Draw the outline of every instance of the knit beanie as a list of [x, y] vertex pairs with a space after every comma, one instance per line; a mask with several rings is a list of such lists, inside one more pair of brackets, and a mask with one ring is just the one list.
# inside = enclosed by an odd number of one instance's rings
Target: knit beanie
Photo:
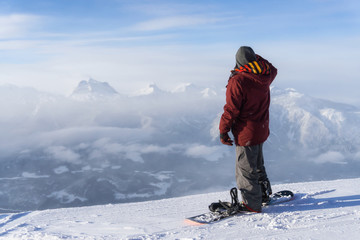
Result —
[[243, 47], [240, 47], [236, 54], [236, 63], [237, 67], [243, 66], [249, 63], [250, 62], [256, 61], [256, 57], [255, 53], [251, 47], [245, 46], [241, 46]]

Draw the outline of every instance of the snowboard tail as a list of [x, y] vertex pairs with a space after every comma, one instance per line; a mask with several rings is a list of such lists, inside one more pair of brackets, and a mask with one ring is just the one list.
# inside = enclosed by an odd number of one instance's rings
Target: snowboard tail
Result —
[[[185, 219], [185, 223], [189, 225], [201, 225], [213, 223], [221, 220], [227, 218], [240, 214], [253, 213], [244, 211], [229, 213], [228, 211], [224, 210], [223, 211], [209, 212], [198, 215], [191, 217]], [[277, 192], [270, 196], [270, 201], [265, 204], [264, 203], [264, 207], [275, 205], [290, 201], [294, 199], [294, 193], [288, 190], [285, 190]]]

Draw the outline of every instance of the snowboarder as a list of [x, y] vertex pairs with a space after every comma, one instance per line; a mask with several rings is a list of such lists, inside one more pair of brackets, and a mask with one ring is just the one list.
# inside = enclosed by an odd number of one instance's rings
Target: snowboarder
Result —
[[272, 191], [265, 169], [262, 148], [264, 143], [269, 135], [269, 123], [270, 85], [277, 75], [277, 69], [265, 59], [255, 53], [251, 47], [241, 46], [236, 54], [236, 65], [229, 78], [226, 93], [226, 102], [219, 126], [221, 143], [232, 146], [234, 141], [229, 137], [228, 131], [232, 131], [236, 147], [236, 181], [243, 200], [239, 207], [242, 211], [261, 212], [262, 204], [267, 202]]

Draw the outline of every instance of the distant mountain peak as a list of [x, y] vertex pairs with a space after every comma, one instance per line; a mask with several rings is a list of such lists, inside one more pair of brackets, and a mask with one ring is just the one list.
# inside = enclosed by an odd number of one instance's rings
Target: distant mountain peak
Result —
[[140, 96], [153, 95], [162, 94], [166, 92], [162, 90], [154, 83], [150, 83], [147, 87], [139, 90], [133, 93], [132, 96]]
[[100, 97], [110, 97], [118, 95], [118, 92], [106, 82], [101, 82], [91, 78], [87, 79], [89, 80], [84, 80], [80, 81], [78, 85], [74, 90], [71, 95], [71, 97], [79, 99], [90, 99]]
[[179, 85], [172, 91], [174, 93], [185, 92], [189, 90], [189, 89], [193, 89], [195, 88], [194, 84], [190, 83], [183, 83]]
[[206, 88], [201, 87], [196, 85], [192, 83], [183, 83], [179, 85], [176, 88], [170, 92], [174, 93], [178, 93], [194, 95], [202, 96], [204, 98], [208, 98], [212, 97], [217, 96], [217, 92], [213, 89], [208, 87]]
[[209, 88], [205, 88], [205, 89], [201, 91], [202, 96], [205, 98], [214, 97], [212, 96], [217, 96], [216, 90], [215, 92], [213, 89]]

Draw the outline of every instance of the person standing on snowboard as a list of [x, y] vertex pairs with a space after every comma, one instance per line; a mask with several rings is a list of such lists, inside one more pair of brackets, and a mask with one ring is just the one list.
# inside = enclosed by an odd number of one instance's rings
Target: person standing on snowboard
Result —
[[273, 65], [263, 58], [255, 53], [252, 48], [245, 46], [241, 46], [236, 54], [236, 65], [229, 78], [226, 93], [226, 102], [219, 126], [221, 143], [228, 145], [234, 145], [227, 132], [232, 131], [236, 147], [236, 178], [237, 186], [241, 193], [243, 202], [239, 205], [241, 210], [255, 212], [261, 212], [262, 203], [269, 201], [269, 196], [272, 192], [271, 188], [264, 165], [263, 153], [262, 148], [269, 135], [269, 123], [270, 85], [277, 75], [277, 70]]

